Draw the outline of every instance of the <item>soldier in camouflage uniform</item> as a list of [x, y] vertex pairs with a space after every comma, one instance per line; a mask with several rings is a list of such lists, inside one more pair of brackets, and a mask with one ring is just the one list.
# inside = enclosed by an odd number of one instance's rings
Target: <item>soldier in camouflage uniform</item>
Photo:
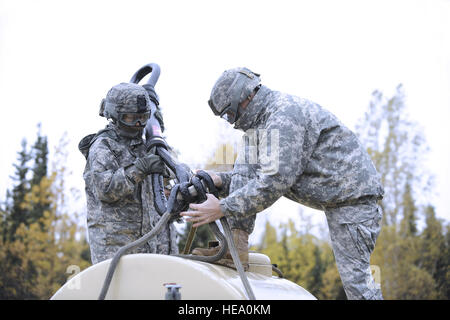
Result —
[[[327, 217], [334, 254], [347, 297], [351, 299], [382, 299], [381, 290], [372, 277], [370, 267], [370, 257], [380, 230], [381, 210], [378, 204], [384, 193], [379, 176], [368, 154], [355, 135], [332, 114], [314, 102], [295, 96], [271, 90], [260, 84], [260, 76], [245, 68], [236, 68], [224, 72], [213, 87], [209, 104], [213, 112], [245, 132], [243, 146], [232, 172], [211, 174], [217, 185], [221, 187], [221, 201], [209, 194], [206, 203], [189, 205], [192, 210], [181, 213], [198, 226], [224, 216], [229, 220], [233, 230], [233, 237], [237, 245], [241, 259], [248, 259], [248, 253], [243, 251], [248, 243], [248, 235], [254, 228], [255, 214], [269, 207], [282, 196], [315, 209], [323, 210]], [[203, 255], [213, 254], [217, 249], [199, 249], [192, 253]]]
[[[83, 139], [79, 146], [80, 150], [85, 156], [87, 161], [84, 173], [85, 187], [87, 199], [87, 222], [92, 261], [94, 264], [113, 257], [119, 248], [136, 240], [150, 231], [160, 218], [154, 207], [152, 186], [150, 174], [155, 173], [164, 174], [166, 169], [161, 159], [156, 154], [147, 153], [143, 138], [143, 129], [150, 115], [150, 99], [145, 89], [137, 84], [122, 83], [113, 87], [102, 102], [101, 115], [112, 120], [104, 129]], [[132, 253], [156, 253], [165, 254], [178, 253], [176, 242], [176, 230], [173, 224], [169, 224], [157, 237]]]

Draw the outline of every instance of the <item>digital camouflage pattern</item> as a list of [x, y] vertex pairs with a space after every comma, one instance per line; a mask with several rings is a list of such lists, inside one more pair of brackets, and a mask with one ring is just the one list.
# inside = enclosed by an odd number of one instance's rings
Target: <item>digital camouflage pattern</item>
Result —
[[[144, 175], [133, 166], [137, 158], [145, 156], [146, 150], [142, 137], [132, 139], [121, 136], [116, 126], [109, 124], [96, 138], [88, 150], [83, 152], [88, 157], [84, 173], [85, 187], [87, 199], [87, 224], [92, 260], [94, 264], [113, 257], [119, 248], [136, 240], [150, 231], [161, 218], [154, 208], [151, 177]], [[176, 242], [176, 230], [174, 225], [170, 224], [155, 238], [131, 253], [154, 253], [167, 254], [178, 253]]]
[[141, 86], [137, 84], [129, 83], [120, 83], [109, 90], [104, 101], [111, 106], [110, 110], [106, 109], [105, 111], [110, 111], [104, 115], [108, 118], [112, 117], [113, 114], [118, 113], [127, 113], [146, 112], [150, 111], [150, 99], [146, 90]]
[[[222, 181], [222, 187], [219, 193], [219, 197], [226, 197], [235, 191], [245, 187], [252, 179], [256, 177], [256, 171], [258, 164], [254, 161], [250, 161], [250, 155], [254, 155], [254, 147], [249, 143], [255, 141], [248, 136], [254, 137], [254, 135], [245, 134], [243, 136], [240, 150], [237, 157], [231, 173], [219, 173]], [[244, 230], [250, 234], [254, 230], [256, 215], [246, 217], [242, 216], [235, 218], [228, 215], [228, 219], [231, 229], [240, 229]]]
[[[380, 224], [382, 216], [381, 208], [377, 205], [376, 200], [372, 199], [360, 204], [327, 209], [325, 212], [327, 219], [332, 246], [338, 270], [348, 299], [353, 300], [379, 300], [383, 299], [379, 282], [375, 283], [370, 266], [370, 256], [374, 249], [376, 241], [381, 228]], [[367, 220], [356, 223], [341, 223], [339, 217], [343, 215], [358, 215], [362, 213], [374, 216]]]
[[[254, 89], [260, 82], [259, 75], [254, 73], [250, 70], [245, 68], [236, 68], [224, 71], [220, 77], [216, 82], [211, 92], [210, 99], [214, 108], [219, 114], [223, 112], [225, 108], [233, 104], [233, 99], [238, 103], [243, 101], [252, 93]], [[239, 90], [234, 91], [235, 89]]]
[[[377, 172], [370, 157], [353, 132], [341, 123], [334, 115], [317, 104], [306, 99], [271, 90], [265, 86], [261, 87], [235, 124], [235, 128], [245, 131], [243, 144], [232, 172], [219, 173], [223, 183], [220, 203], [221, 209], [234, 228], [241, 228], [251, 233], [254, 227], [255, 214], [269, 207], [282, 196], [312, 208], [325, 211], [327, 215], [337, 264], [348, 298], [381, 298], [381, 291], [369, 290], [366, 284], [369, 258], [373, 249], [380, 228], [372, 227], [370, 237], [360, 237], [361, 230], [367, 231], [366, 223], [376, 220], [380, 212], [377, 201], [382, 198], [384, 192]], [[374, 245], [367, 245], [370, 238]]]
[[[368, 154], [353, 132], [347, 128], [332, 114], [314, 103], [304, 99], [274, 91], [273, 92], [263, 85], [234, 126], [245, 131], [243, 144], [232, 172], [220, 174], [224, 185], [222, 193], [228, 196], [221, 200], [221, 206], [227, 217], [242, 218], [256, 214], [268, 207], [283, 196], [307, 206], [320, 210], [350, 203], [356, 203], [370, 197], [381, 199], [383, 194], [380, 178]], [[365, 213], [341, 216], [341, 222], [357, 222], [372, 218]], [[236, 177], [246, 181], [240, 183], [233, 181]]]

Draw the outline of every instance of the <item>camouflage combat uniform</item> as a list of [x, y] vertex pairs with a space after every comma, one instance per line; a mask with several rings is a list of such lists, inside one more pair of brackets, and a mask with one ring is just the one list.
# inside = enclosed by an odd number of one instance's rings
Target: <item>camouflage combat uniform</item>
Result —
[[239, 228], [251, 233], [254, 227], [255, 214], [269, 207], [282, 196], [307, 206], [324, 211], [327, 217], [334, 254], [347, 297], [351, 299], [382, 299], [381, 291], [374, 282], [370, 272], [369, 262], [380, 228], [381, 210], [377, 203], [382, 197], [384, 192], [377, 172], [368, 154], [353, 132], [347, 128], [332, 114], [313, 102], [294, 96], [271, 90], [262, 86], [237, 121], [234, 127], [244, 131], [242, 148], [232, 172], [220, 173], [223, 183], [220, 204], [222, 212], [229, 220], [232, 228]]
[[[86, 196], [87, 196], [87, 224], [92, 260], [94, 264], [113, 257], [116, 251], [121, 247], [136, 240], [150, 231], [161, 218], [154, 208], [151, 177], [141, 178], [133, 164], [137, 158], [146, 155], [146, 149], [142, 137], [130, 139], [120, 136], [115, 126], [110, 124], [99, 133], [88, 150], [83, 151], [87, 159], [84, 175]], [[154, 253], [167, 254], [178, 253], [178, 248], [176, 244], [176, 230], [174, 225], [170, 224], [155, 238], [132, 253]]]

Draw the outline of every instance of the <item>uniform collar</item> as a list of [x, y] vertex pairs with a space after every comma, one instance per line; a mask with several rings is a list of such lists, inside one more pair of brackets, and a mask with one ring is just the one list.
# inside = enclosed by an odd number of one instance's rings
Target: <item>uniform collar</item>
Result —
[[254, 128], [260, 121], [266, 109], [266, 100], [267, 96], [271, 91], [270, 89], [262, 85], [256, 94], [239, 117], [234, 126], [235, 129], [239, 129], [245, 131], [249, 129]]

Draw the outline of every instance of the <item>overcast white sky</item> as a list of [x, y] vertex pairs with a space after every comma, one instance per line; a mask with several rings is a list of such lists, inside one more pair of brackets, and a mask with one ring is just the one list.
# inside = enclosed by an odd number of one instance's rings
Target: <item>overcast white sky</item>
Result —
[[[218, 142], [224, 123], [212, 115], [206, 103], [215, 80], [226, 69], [244, 65], [262, 75], [262, 82], [271, 88], [311, 99], [334, 113], [351, 129], [367, 108], [372, 93], [376, 88], [391, 96], [399, 82], [404, 84], [409, 112], [412, 118], [423, 127], [430, 149], [429, 169], [436, 177], [435, 198], [430, 201], [436, 205], [438, 216], [450, 221], [450, 149], [448, 126], [450, 111], [450, 1], [440, 0], [404, 1], [133, 1], [40, 1], [2, 0], [0, 4], [0, 100], [2, 110], [0, 173], [0, 199], [4, 200], [5, 190], [11, 187], [10, 177], [22, 137], [34, 143], [37, 122], [42, 122], [42, 130], [49, 138], [51, 152], [65, 130], [71, 140], [68, 163], [73, 173], [69, 183], [83, 190], [82, 172], [85, 160], [76, 148], [81, 137], [105, 127], [106, 119], [98, 117], [98, 104], [112, 85], [127, 81], [138, 68], [149, 62], [158, 63], [163, 71], [156, 87], [164, 113], [169, 143], [181, 152], [181, 159], [188, 164], [200, 163], [207, 157]], [[286, 216], [297, 216], [296, 207], [286, 203]]]

